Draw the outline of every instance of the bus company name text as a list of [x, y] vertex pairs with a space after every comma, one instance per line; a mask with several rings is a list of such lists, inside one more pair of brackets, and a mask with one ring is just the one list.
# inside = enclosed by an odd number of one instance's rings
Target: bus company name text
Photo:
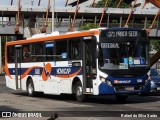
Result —
[[58, 68], [57, 70], [57, 74], [61, 74], [60, 75], [64, 74], [65, 75], [70, 74], [71, 70], [71, 68]]

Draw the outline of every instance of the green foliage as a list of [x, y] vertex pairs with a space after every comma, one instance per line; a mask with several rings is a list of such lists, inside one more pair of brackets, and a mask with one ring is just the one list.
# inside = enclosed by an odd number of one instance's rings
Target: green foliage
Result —
[[12, 41], [11, 35], [10, 37], [9, 35], [6, 39], [6, 36], [1, 36], [1, 44], [2, 58], [2, 64], [4, 64], [5, 48], [6, 40], [7, 38], [7, 41]]
[[[119, 2], [119, 0], [109, 0], [108, 3], [107, 7], [109, 7], [116, 8]], [[131, 4], [128, 4], [124, 2], [123, 1], [119, 7], [122, 8], [131, 8]], [[96, 6], [96, 7], [103, 8], [105, 4], [106, 0], [101, 0], [103, 1], [99, 1], [97, 5]]]
[[[92, 23], [87, 23], [85, 24], [83, 25], [85, 26], [81, 26], [80, 29], [81, 30], [88, 30], [94, 28], [98, 28], [98, 26]], [[109, 0], [108, 3], [107, 7], [108, 6], [109, 7], [116, 8], [119, 2], [119, 0]], [[99, 1], [96, 5], [96, 7], [103, 8], [105, 4], [106, 0], [103, 0]], [[120, 6], [122, 8], [131, 8], [131, 4], [128, 4], [124, 2], [122, 2]]]
[[150, 43], [152, 47], [152, 49], [157, 50], [155, 51], [159, 51], [160, 49], [160, 41], [158, 40], [151, 40]]
[[80, 27], [80, 30], [88, 30], [94, 28], [98, 28], [98, 26], [93, 23], [85, 23], [84, 25]]

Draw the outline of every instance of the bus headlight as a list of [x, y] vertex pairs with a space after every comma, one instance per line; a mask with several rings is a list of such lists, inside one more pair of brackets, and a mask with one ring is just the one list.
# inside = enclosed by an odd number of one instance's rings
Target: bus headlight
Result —
[[111, 81], [110, 81], [106, 79], [106, 83], [110, 86], [112, 86]]
[[100, 75], [100, 80], [105, 83], [106, 83], [110, 86], [112, 86], [111, 81], [110, 81], [105, 78], [101, 76]]
[[100, 80], [103, 82], [107, 81], [106, 80], [104, 77], [100, 76]]
[[152, 82], [151, 80], [151, 86], [155, 85], [154, 84], [153, 80]]

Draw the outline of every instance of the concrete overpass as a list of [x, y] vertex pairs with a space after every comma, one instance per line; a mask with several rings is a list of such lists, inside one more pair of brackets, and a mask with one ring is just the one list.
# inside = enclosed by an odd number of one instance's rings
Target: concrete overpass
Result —
[[[36, 20], [35, 25], [36, 30], [32, 31], [33, 35], [34, 34], [38, 33], [35, 31], [41, 31], [37, 29], [41, 29], [44, 24], [44, 20], [46, 13], [46, 8], [42, 7], [26, 6], [21, 6], [21, 10], [20, 17], [21, 15], [20, 22], [20, 30], [19, 34], [25, 34], [27, 26], [27, 21], [30, 16], [34, 16]], [[123, 8], [107, 8], [102, 24], [102, 27], [123, 27], [126, 21], [131, 9], [127, 8], [121, 9]], [[2, 6], [1, 4], [0, 9], [0, 17], [3, 17], [3, 22], [1, 18], [0, 25], [0, 34], [6, 34], [6, 33], [10, 34], [14, 34], [14, 28], [16, 24], [16, 18], [18, 7], [16, 6]], [[138, 9], [134, 9], [134, 11], [130, 21], [129, 26], [130, 27], [145, 28], [143, 29], [149, 28], [156, 13], [157, 13], [158, 9], [144, 9], [136, 8]], [[67, 32], [71, 24], [72, 19], [74, 15], [75, 9], [76, 8], [70, 7], [56, 7], [55, 10], [55, 30], [57, 30], [61, 32]], [[95, 24], [98, 24], [100, 19], [103, 8], [97, 8], [79, 7], [79, 11], [78, 12], [74, 30], [79, 30], [80, 26], [81, 26], [88, 22], [91, 22]], [[150, 37], [159, 38], [160, 36], [160, 18], [158, 15], [158, 19], [154, 26], [149, 35]], [[51, 32], [52, 20], [52, 12], [50, 8], [49, 15], [49, 19], [47, 33]], [[30, 31], [28, 30], [27, 34], [29, 34]]]
[[[21, 6], [20, 19], [19, 33], [15, 35], [16, 19], [18, 7], [13, 5], [7, 6], [0, 5], [0, 35], [10, 36], [14, 36], [18, 37], [14, 39], [20, 39], [23, 37], [30, 37], [35, 34], [40, 33], [42, 28], [45, 23], [46, 9], [48, 9], [43, 7], [25, 6]], [[121, 9], [123, 8], [107, 8], [107, 9], [102, 22], [101, 27], [124, 27], [125, 23], [127, 19], [131, 9], [127, 8]], [[132, 16], [129, 23], [129, 27], [140, 28], [145, 28], [143, 29], [149, 28], [158, 10], [159, 9], [145, 9], [135, 8]], [[79, 30], [80, 27], [89, 22], [89, 23], [98, 24], [100, 20], [103, 9], [104, 8], [97, 8], [79, 7], [78, 13], [76, 17], [76, 21], [74, 31]], [[71, 7], [56, 7], [54, 11], [55, 13], [55, 31], [59, 31], [63, 33], [68, 31], [71, 25], [71, 22], [73, 18], [75, 10], [75, 8]], [[158, 18], [153, 27], [153, 28], [150, 33], [149, 36], [153, 38], [160, 39], [160, 16], [158, 16]], [[47, 33], [50, 33], [52, 29], [52, 12], [50, 8], [48, 22]], [[34, 24], [32, 26], [28, 26], [28, 19], [31, 16], [35, 18]], [[154, 63], [160, 58], [159, 51], [156, 56], [158, 56], [151, 59], [152, 63]]]

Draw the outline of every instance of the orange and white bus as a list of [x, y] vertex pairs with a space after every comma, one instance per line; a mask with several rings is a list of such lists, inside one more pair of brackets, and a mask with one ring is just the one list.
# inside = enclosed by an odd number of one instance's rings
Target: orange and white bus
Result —
[[5, 62], [6, 84], [8, 88], [26, 90], [31, 97], [37, 92], [42, 92], [46, 94], [53, 94], [57, 95], [64, 94], [75, 94], [78, 101], [83, 101], [87, 95], [115, 95], [118, 100], [127, 100], [128, 95], [148, 92], [150, 89], [150, 81], [147, 73], [149, 70], [149, 42], [146, 31], [141, 29], [125, 28], [100, 28], [86, 31], [72, 32], [64, 34], [59, 34], [59, 32], [55, 32], [51, 34], [40, 34], [36, 35], [31, 38], [23, 40], [12, 41], [6, 43], [5, 56]]

